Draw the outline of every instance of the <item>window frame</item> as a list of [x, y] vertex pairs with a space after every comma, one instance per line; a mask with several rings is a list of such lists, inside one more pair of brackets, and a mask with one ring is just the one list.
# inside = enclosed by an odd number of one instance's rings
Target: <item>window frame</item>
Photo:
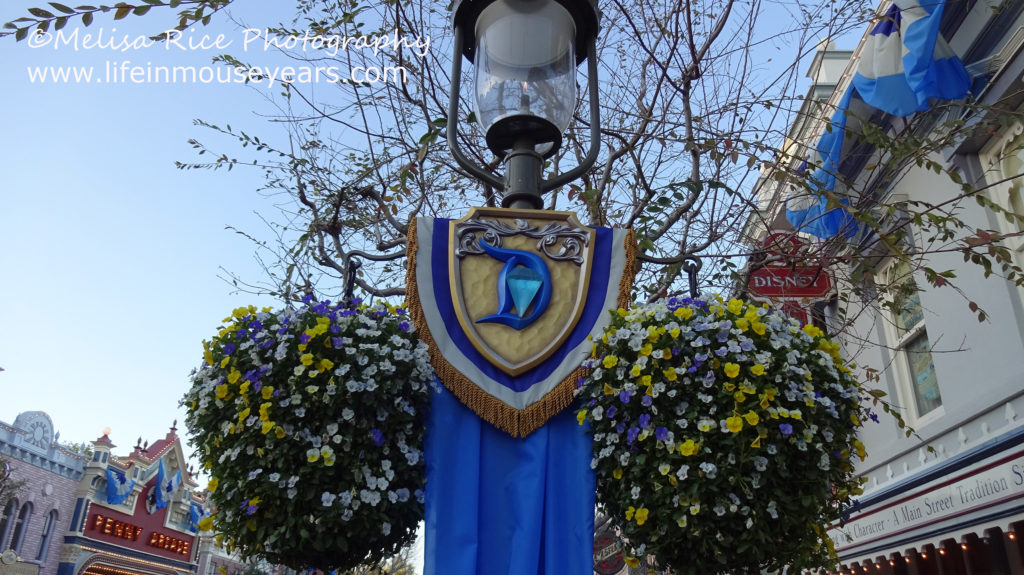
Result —
[[36, 560], [40, 562], [44, 562], [48, 554], [48, 549], [52, 540], [54, 532], [56, 531], [56, 525], [59, 520], [59, 513], [56, 509], [52, 509], [47, 516], [41, 535], [40, 545], [37, 554]]
[[[1015, 222], [1009, 220], [1004, 213], [994, 214], [998, 231], [1005, 234], [1024, 232], [1024, 177], [1009, 179], [1024, 174], [1024, 123], [1017, 121], [997, 134], [981, 151], [978, 156], [982, 168], [985, 181], [990, 187], [984, 192], [988, 199], [1004, 210], [1022, 216]], [[1018, 265], [1024, 264], [1024, 236], [1011, 236], [1002, 240], [1014, 254]], [[1018, 164], [1016, 168], [1008, 167], [1011, 162]], [[1020, 170], [1015, 173], [1007, 173], [1007, 170], [1013, 171]]]
[[[927, 330], [927, 323], [922, 310], [922, 317], [909, 327], [902, 326], [896, 301], [897, 293], [908, 280], [913, 284], [913, 295], [920, 296], [921, 292], [919, 285], [914, 276], [914, 270], [909, 264], [904, 277], [894, 276], [902, 262], [896, 258], [890, 258], [878, 267], [875, 274], [875, 285], [884, 287], [879, 298], [883, 304], [881, 312], [885, 339], [892, 355], [890, 363], [892, 369], [898, 402], [904, 414], [907, 423], [919, 427], [941, 418], [945, 412], [938, 375], [932, 356], [932, 346]], [[936, 380], [936, 387], [939, 391], [938, 405], [926, 412], [922, 413], [915, 387], [915, 375], [912, 370], [907, 346], [923, 335], [928, 344], [929, 361]]]
[[14, 521], [20, 508], [17, 499], [12, 498], [4, 508], [0, 510], [0, 551], [7, 550], [6, 542], [14, 525]]
[[9, 548], [13, 550], [20, 555], [23, 544], [26, 537], [33, 513], [33, 505], [31, 501], [27, 501], [22, 504], [13, 529]]

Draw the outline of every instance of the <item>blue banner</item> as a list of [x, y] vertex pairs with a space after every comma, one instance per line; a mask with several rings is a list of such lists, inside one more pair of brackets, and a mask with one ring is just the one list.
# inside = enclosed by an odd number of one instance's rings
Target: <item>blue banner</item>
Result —
[[444, 388], [434, 398], [428, 424], [424, 455], [427, 464], [426, 509], [425, 575], [593, 575], [595, 477], [591, 468], [591, 435], [578, 425], [572, 409], [563, 411], [526, 438], [515, 438], [485, 422]]

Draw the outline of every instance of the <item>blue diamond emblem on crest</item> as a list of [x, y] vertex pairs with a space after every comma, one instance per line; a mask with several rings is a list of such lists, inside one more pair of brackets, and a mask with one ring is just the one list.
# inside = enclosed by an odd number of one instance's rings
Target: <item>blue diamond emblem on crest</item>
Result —
[[479, 244], [486, 254], [505, 263], [498, 277], [498, 312], [481, 318], [476, 323], [499, 323], [520, 330], [534, 322], [546, 311], [551, 298], [551, 276], [546, 264], [538, 255], [526, 251], [494, 247], [480, 240]]
[[543, 277], [532, 269], [526, 267], [518, 266], [507, 274], [506, 283], [511, 293], [517, 315], [523, 317], [543, 284]]

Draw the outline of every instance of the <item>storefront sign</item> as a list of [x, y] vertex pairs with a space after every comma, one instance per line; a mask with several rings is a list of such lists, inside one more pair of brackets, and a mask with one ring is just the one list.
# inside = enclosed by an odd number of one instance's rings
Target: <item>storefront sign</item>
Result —
[[766, 267], [751, 272], [748, 282], [748, 287], [751, 294], [758, 297], [778, 299], [791, 298], [825, 298], [832, 290], [832, 283], [830, 278], [823, 268], [817, 267]]
[[950, 518], [1000, 503], [1007, 500], [1024, 496], [1024, 450], [970, 472], [961, 474], [953, 478], [939, 481], [905, 497], [897, 495], [894, 501], [866, 511], [854, 516], [842, 527], [831, 529], [830, 534], [840, 552], [869, 542], [916, 529]]
[[625, 564], [624, 558], [622, 552], [622, 546], [620, 541], [610, 529], [605, 528], [598, 532], [595, 537], [594, 548], [594, 571], [599, 575], [613, 575], [619, 573]]
[[143, 535], [145, 529], [140, 526], [97, 513], [92, 516], [89, 524], [95, 532], [132, 542], [144, 542], [147, 546], [182, 555], [188, 556], [191, 548], [191, 541], [162, 533], [152, 529], [147, 535]]

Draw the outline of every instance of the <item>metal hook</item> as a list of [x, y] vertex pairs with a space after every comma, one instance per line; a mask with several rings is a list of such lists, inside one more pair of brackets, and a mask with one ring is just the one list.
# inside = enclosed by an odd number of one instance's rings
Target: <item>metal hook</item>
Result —
[[695, 256], [689, 255], [683, 257], [682, 268], [688, 275], [690, 295], [692, 299], [697, 299], [699, 294], [697, 279], [697, 275], [702, 267], [702, 260]]
[[348, 260], [344, 283], [344, 303], [346, 308], [351, 308], [353, 303], [353, 295], [357, 274], [357, 270], [361, 267], [362, 263], [358, 260], [350, 256]]

